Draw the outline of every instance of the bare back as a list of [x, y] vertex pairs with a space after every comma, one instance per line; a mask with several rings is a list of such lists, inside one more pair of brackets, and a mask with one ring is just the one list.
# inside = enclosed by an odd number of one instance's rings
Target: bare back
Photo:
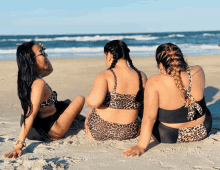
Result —
[[[176, 85], [174, 80], [171, 76], [167, 75], [157, 75], [161, 77], [158, 79], [158, 83], [159, 103], [159, 108], [165, 109], [168, 110], [174, 110], [179, 108], [183, 106], [185, 101]], [[193, 96], [196, 101], [200, 101], [203, 98], [205, 85], [205, 76], [203, 71], [201, 67], [199, 66], [189, 67], [192, 75], [192, 85], [190, 94]], [[183, 86], [188, 90], [189, 86], [189, 77], [187, 73], [188, 72], [181, 72], [180, 76], [182, 81]]]
[[[116, 93], [123, 94], [125, 94], [136, 95], [139, 90], [139, 77], [136, 71], [128, 67], [118, 68], [117, 67], [113, 69], [115, 73], [117, 80], [117, 82]], [[116, 123], [127, 124], [132, 122], [137, 118], [138, 110], [139, 109], [134, 110], [120, 109], [113, 109], [102, 105], [96, 109], [100, 117], [107, 121]], [[107, 91], [110, 92], [114, 91], [114, 87], [115, 83], [114, 76], [110, 70], [106, 70], [105, 72], [104, 70], [105, 77], [107, 81]], [[142, 80], [143, 89], [146, 83], [146, 77], [143, 72], [142, 74], [141, 72]]]

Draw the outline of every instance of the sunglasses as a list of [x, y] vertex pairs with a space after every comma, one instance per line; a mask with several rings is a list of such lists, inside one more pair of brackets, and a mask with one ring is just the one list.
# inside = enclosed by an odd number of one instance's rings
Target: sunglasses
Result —
[[44, 55], [42, 56], [46, 57], [46, 54], [44, 50], [41, 46], [38, 45], [40, 49], [41, 53], [35, 56], [35, 58], [40, 55]]

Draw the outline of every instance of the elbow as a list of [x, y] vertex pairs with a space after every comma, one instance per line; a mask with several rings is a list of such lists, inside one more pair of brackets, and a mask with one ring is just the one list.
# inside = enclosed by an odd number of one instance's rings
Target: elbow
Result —
[[143, 122], [147, 124], [154, 124], [156, 122], [157, 118], [158, 117], [153, 117], [149, 115], [143, 115], [142, 123]]
[[156, 122], [157, 118], [149, 116], [147, 118], [148, 122], [154, 124]]
[[102, 104], [97, 103], [96, 101], [92, 99], [88, 96], [87, 95], [85, 102], [86, 100], [86, 104], [91, 108], [96, 108], [100, 106]]

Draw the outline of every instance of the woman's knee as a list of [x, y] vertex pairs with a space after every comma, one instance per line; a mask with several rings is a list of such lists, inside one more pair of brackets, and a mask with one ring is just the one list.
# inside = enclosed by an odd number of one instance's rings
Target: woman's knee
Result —
[[85, 102], [85, 97], [80, 95], [81, 96], [77, 96], [74, 100], [75, 101], [79, 103], [79, 104], [83, 106]]

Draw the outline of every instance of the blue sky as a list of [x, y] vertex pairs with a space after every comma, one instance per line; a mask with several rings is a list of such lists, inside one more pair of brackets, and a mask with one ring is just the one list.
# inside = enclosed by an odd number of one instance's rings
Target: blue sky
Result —
[[67, 34], [112, 33], [145, 32], [193, 31], [212, 30], [220, 30], [220, 0], [150, 0], [146, 1], [122, 0], [76, 0], [78, 1], [70, 0], [43, 0], [34, 1], [32, 0], [13, 0], [11, 1], [5, 1], [1, 2], [0, 11], [0, 34]]

